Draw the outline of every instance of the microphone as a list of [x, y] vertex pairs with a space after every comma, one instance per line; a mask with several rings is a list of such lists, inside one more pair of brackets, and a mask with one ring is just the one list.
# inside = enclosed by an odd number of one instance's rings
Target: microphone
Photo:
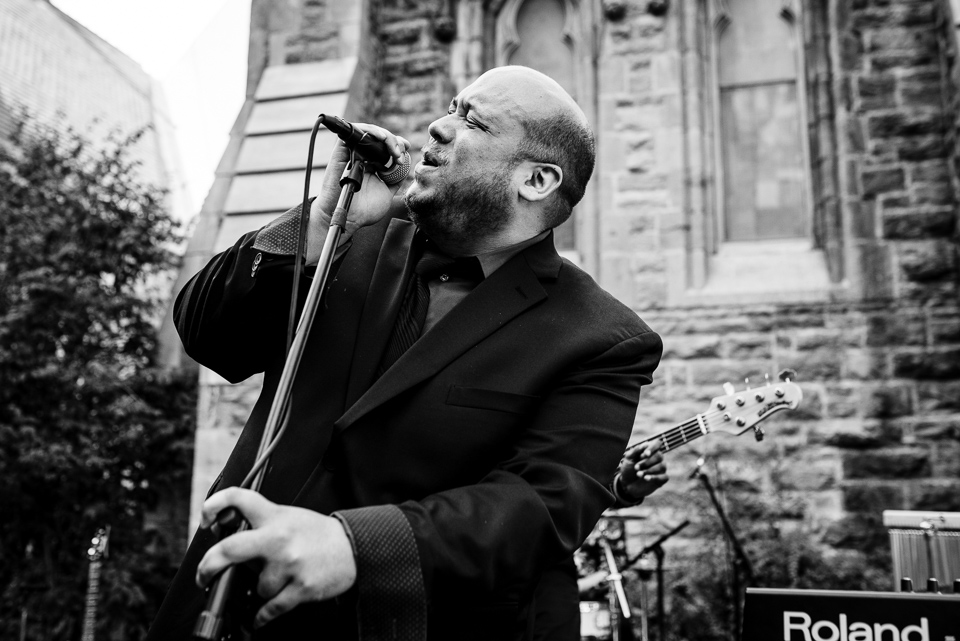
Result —
[[376, 174], [388, 185], [394, 185], [405, 179], [409, 172], [411, 161], [409, 153], [404, 152], [399, 163], [393, 157], [385, 143], [357, 129], [349, 122], [337, 116], [321, 114], [317, 117], [328, 129], [336, 134], [345, 144], [365, 161], [380, 166]]
[[705, 462], [705, 457], [700, 456], [697, 461], [695, 467], [691, 472], [688, 477], [690, 479], [696, 478], [700, 475], [700, 471]]

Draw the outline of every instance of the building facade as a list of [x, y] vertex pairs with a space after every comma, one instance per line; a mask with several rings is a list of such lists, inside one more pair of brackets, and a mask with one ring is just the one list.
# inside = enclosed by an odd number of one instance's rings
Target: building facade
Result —
[[[668, 455], [673, 481], [636, 511], [626, 528], [636, 546], [687, 519], [694, 524], [675, 539], [668, 577], [678, 577], [715, 520], [698, 482], [686, 476], [700, 456], [732, 512], [763, 503], [763, 512], [740, 511], [743, 520], [759, 519], [823, 545], [831, 558], [856, 558], [885, 543], [880, 517], [884, 510], [960, 510], [960, 316], [958, 312], [958, 71], [953, 13], [948, 0], [364, 0], [254, 0], [247, 100], [203, 209], [181, 281], [189, 277], [208, 257], [300, 200], [308, 134], [317, 113], [327, 112], [381, 124], [421, 147], [429, 123], [444, 111], [452, 95], [487, 69], [504, 64], [526, 64], [552, 75], [577, 99], [598, 134], [598, 163], [588, 193], [557, 237], [562, 251], [663, 335], [665, 353], [654, 383], [642, 393], [634, 440], [655, 434], [706, 410], [728, 381], [739, 391], [792, 368], [804, 395], [801, 406], [765, 421], [766, 440], [712, 434]], [[258, 381], [233, 386], [203, 370], [194, 485], [195, 509], [223, 463], [258, 391]], [[334, 139], [321, 135], [314, 166], [321, 169]]]
[[165, 99], [159, 85], [133, 60], [46, 0], [0, 0], [0, 136], [8, 135], [15, 120], [21, 113], [46, 124], [76, 131], [98, 146], [113, 139], [119, 141], [143, 129], [144, 133], [131, 149], [132, 159], [139, 163], [138, 170], [143, 180], [167, 190], [170, 213], [179, 220], [186, 219], [190, 209]]

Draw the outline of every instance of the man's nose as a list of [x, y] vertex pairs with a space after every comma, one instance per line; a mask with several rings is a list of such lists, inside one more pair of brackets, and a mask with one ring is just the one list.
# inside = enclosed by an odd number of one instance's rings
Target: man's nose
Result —
[[438, 142], [443, 143], [451, 142], [453, 131], [450, 119], [452, 115], [449, 114], [434, 121], [429, 125], [428, 130], [429, 135]]

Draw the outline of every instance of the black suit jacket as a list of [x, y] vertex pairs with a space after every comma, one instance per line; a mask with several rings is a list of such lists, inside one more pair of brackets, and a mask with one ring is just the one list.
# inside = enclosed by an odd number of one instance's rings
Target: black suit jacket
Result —
[[[274, 454], [262, 490], [269, 499], [340, 516], [357, 551], [358, 587], [336, 603], [300, 607], [264, 628], [257, 638], [308, 638], [337, 625], [346, 638], [354, 634], [357, 612], [363, 639], [389, 638], [401, 619], [427, 614], [431, 639], [514, 639], [530, 635], [532, 591], [542, 570], [571, 555], [613, 499], [607, 488], [632, 430], [641, 385], [649, 383], [661, 355], [661, 338], [579, 269], [558, 256], [551, 237], [522, 251], [488, 277], [377, 380], [375, 374], [412, 267], [410, 247], [416, 226], [404, 219], [390, 219], [357, 232], [325, 294], [294, 387], [289, 431]], [[233, 382], [265, 371], [262, 393], [215, 488], [239, 484], [252, 463], [283, 362], [286, 304], [290, 289], [290, 257], [263, 251], [264, 230], [243, 236], [234, 247], [213, 259], [180, 293], [174, 314], [188, 354]], [[213, 540], [203, 531], [196, 536], [151, 632], [153, 639], [187, 638], [203, 596], [192, 584], [197, 562]]]

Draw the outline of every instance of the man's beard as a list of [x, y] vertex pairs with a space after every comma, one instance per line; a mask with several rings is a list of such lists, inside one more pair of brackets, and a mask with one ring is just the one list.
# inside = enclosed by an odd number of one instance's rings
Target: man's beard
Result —
[[438, 182], [432, 195], [427, 196], [409, 191], [404, 195], [404, 202], [408, 209], [410, 217], [430, 238], [441, 245], [460, 246], [474, 244], [476, 240], [499, 230], [507, 224], [511, 209], [507, 187], [512, 170], [507, 168], [495, 175], [449, 182]]

